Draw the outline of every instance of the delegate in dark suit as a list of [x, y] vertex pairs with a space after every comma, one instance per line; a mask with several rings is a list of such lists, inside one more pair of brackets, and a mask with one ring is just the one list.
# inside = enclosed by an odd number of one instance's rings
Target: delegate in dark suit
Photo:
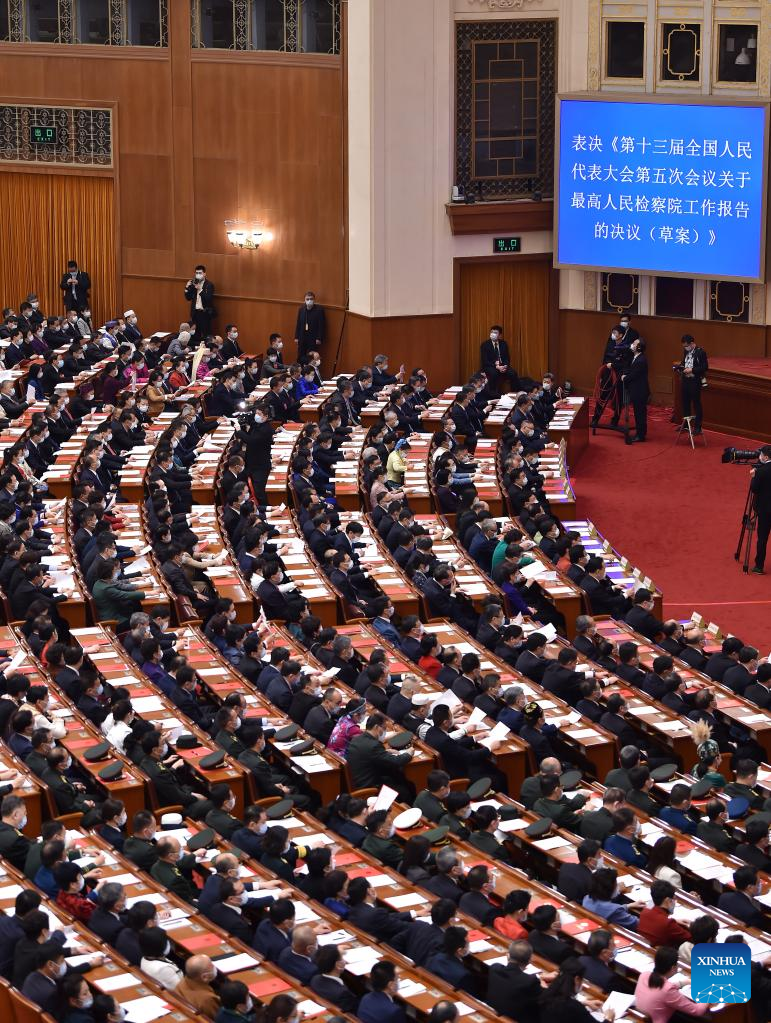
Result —
[[63, 295], [64, 305], [67, 310], [74, 309], [78, 311], [88, 308], [89, 302], [88, 294], [91, 284], [89, 275], [84, 271], [79, 270], [75, 267], [62, 274], [60, 285]]
[[757, 515], [757, 543], [755, 561], [753, 572], [762, 572], [764, 567], [768, 538], [771, 531], [771, 461], [762, 452], [759, 457], [760, 464], [754, 471], [750, 488], [754, 498], [754, 504]]
[[538, 1003], [543, 989], [537, 976], [523, 971], [519, 966], [510, 963], [505, 965], [497, 964], [490, 966], [488, 973], [488, 987], [486, 1001], [499, 1013], [511, 1019], [516, 1019], [518, 1023], [539, 1023], [540, 1016]]
[[[486, 374], [492, 395], [499, 395], [502, 381], [508, 378], [513, 389], [517, 390], [518, 378], [516, 372], [511, 368], [508, 344], [503, 338], [499, 337], [495, 340], [489, 338], [480, 345], [480, 357], [481, 369]], [[504, 370], [498, 369], [498, 364], [505, 366]]]
[[623, 381], [627, 397], [633, 408], [635, 421], [636, 435], [634, 439], [638, 441], [645, 441], [647, 432], [647, 404], [650, 394], [647, 358], [644, 353], [645, 345], [641, 338], [637, 343], [638, 348], [626, 373], [623, 377]]
[[339, 978], [320, 974], [316, 974], [309, 982], [309, 986], [313, 992], [337, 1007], [341, 1012], [355, 1014], [358, 1001], [356, 997]]
[[360, 1002], [357, 1015], [361, 1023], [406, 1023], [407, 1018], [401, 1006], [396, 1003], [385, 993], [373, 991], [365, 995]]
[[246, 918], [231, 907], [218, 901], [205, 912], [209, 918], [229, 934], [243, 942], [246, 946], [250, 946], [254, 938], [254, 932]]

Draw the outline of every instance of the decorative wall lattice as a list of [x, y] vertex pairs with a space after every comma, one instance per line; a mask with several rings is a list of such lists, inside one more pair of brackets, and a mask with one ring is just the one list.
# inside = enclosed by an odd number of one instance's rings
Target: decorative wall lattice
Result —
[[112, 111], [108, 109], [90, 109], [65, 107], [2, 105], [0, 109], [0, 161], [7, 162], [112, 167]]
[[63, 44], [89, 44], [119, 46], [145, 46], [166, 47], [168, 43], [168, 0], [34, 0], [0, 0], [0, 42], [33, 42]]
[[537, 193], [546, 196], [553, 195], [553, 151], [556, 69], [556, 22], [549, 20], [511, 21], [459, 22], [456, 27], [456, 183], [467, 193], [481, 193], [482, 198], [500, 198]]
[[340, 54], [340, 0], [191, 0], [191, 36], [193, 48], [197, 48]]

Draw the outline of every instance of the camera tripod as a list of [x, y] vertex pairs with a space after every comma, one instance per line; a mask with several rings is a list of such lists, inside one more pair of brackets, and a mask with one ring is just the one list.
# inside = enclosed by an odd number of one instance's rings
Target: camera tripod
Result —
[[[619, 377], [614, 368], [609, 370], [604, 366], [598, 371], [595, 387], [594, 399], [595, 405], [591, 423], [592, 435], [599, 429], [604, 429], [622, 433], [624, 437], [625, 444], [631, 444], [630, 407], [625, 383]], [[613, 411], [613, 418], [616, 422], [599, 422], [609, 405]], [[618, 389], [619, 383], [621, 393], [619, 398]]]
[[756, 531], [757, 521], [757, 514], [753, 492], [749, 488], [742, 518], [741, 528], [734, 560], [742, 561], [742, 570], [746, 575], [749, 571], [753, 538]]

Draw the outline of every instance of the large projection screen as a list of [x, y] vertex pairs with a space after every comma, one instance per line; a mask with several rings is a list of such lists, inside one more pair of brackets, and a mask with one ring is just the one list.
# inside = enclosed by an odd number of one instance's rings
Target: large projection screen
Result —
[[763, 283], [765, 267], [766, 170], [768, 137], [768, 104], [757, 102], [723, 102], [622, 96], [566, 95], [557, 99], [555, 210], [555, 267], [640, 273]]

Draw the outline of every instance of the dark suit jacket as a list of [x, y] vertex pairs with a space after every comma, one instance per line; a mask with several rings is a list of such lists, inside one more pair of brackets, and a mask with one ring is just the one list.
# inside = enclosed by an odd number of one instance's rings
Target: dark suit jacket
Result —
[[570, 901], [580, 905], [590, 889], [592, 880], [592, 871], [584, 865], [579, 863], [563, 863], [560, 867], [557, 882], [558, 890]]
[[480, 356], [481, 368], [485, 373], [489, 380], [495, 380], [498, 376], [498, 371], [495, 364], [499, 362], [503, 365], [510, 367], [508, 343], [500, 337], [497, 342], [498, 348], [497, 356], [494, 342], [488, 338], [480, 345]]
[[516, 1019], [518, 1023], [539, 1023], [540, 1017], [538, 1004], [542, 989], [537, 976], [523, 971], [517, 966], [510, 964], [493, 964], [488, 971], [488, 979], [487, 1002], [499, 1013], [511, 1019]]
[[663, 622], [655, 618], [655, 616], [643, 608], [636, 606], [630, 609], [625, 617], [625, 621], [637, 632], [652, 640], [663, 628]]
[[738, 891], [730, 890], [721, 894], [718, 900], [718, 908], [752, 927], [763, 927], [763, 915], [750, 897]]
[[69, 283], [70, 273], [66, 272], [62, 275], [60, 286], [63, 293], [64, 305], [67, 310], [74, 309], [79, 311], [88, 307], [89, 301], [88, 293], [91, 286], [89, 274], [79, 269], [75, 275], [76, 281], [73, 294], [73, 286]]
[[283, 950], [291, 946], [291, 936], [280, 930], [267, 918], [260, 922], [255, 932], [253, 940], [250, 944], [270, 962], [276, 963]]
[[[693, 374], [693, 378], [689, 378], [683, 377], [683, 380], [690, 379], [695, 379], [700, 382], [706, 374], [708, 367], [708, 359], [706, 351], [697, 345], [693, 350], [693, 363], [692, 368]], [[678, 368], [682, 371], [685, 367], [685, 357], [679, 364]]]
[[357, 1014], [361, 1023], [406, 1023], [407, 1018], [401, 1005], [393, 1001], [383, 992], [377, 992], [373, 991], [363, 996], [359, 1006]]
[[97, 907], [92, 914], [88, 923], [88, 927], [96, 934], [109, 944], [115, 946], [117, 939], [119, 935], [126, 925], [118, 916], [99, 907]]
[[642, 353], [635, 356], [626, 372], [624, 382], [629, 400], [633, 403], [646, 401], [650, 394], [648, 378], [648, 364], [646, 355]]
[[627, 745], [640, 746], [641, 740], [635, 730], [620, 715], [605, 712], [600, 719], [601, 726], [612, 732], [616, 735], [618, 744], [622, 748]]
[[247, 918], [237, 912], [231, 907], [219, 901], [209, 908], [206, 913], [209, 918], [229, 934], [238, 939], [249, 947], [254, 939], [254, 931]]
[[339, 1008], [341, 1012], [355, 1014], [358, 1003], [358, 999], [347, 987], [344, 983], [337, 978], [316, 973], [310, 980], [308, 985], [314, 993]]
[[277, 963], [284, 971], [297, 979], [303, 984], [308, 984], [311, 978], [318, 972], [318, 968], [313, 961], [304, 956], [294, 953], [291, 947], [287, 947], [281, 953], [277, 961]]
[[24, 996], [39, 1006], [42, 1011], [54, 1014], [59, 999], [58, 988], [55, 982], [44, 976], [33, 967], [33, 972], [29, 973], [21, 985], [21, 991]]
[[462, 740], [453, 739], [449, 734], [436, 726], [431, 725], [424, 740], [440, 754], [446, 771], [453, 777], [468, 777], [489, 761], [489, 751], [483, 746], [478, 746], [466, 737]]
[[423, 965], [431, 955], [443, 948], [444, 934], [443, 929], [431, 922], [418, 920], [410, 926], [405, 954], [414, 961], [416, 965]]
[[401, 949], [406, 941], [406, 936], [411, 923], [404, 915], [366, 904], [360, 904], [351, 908], [347, 920], [356, 927], [361, 928], [379, 941], [385, 941]]
[[523, 674], [534, 682], [541, 683], [544, 677], [546, 670], [549, 665], [549, 659], [537, 656], [528, 650], [523, 650], [519, 656], [516, 663], [516, 670]]
[[[211, 315], [214, 313], [213, 305], [214, 293], [214, 286], [212, 282], [205, 278], [200, 292], [203, 309]], [[191, 320], [195, 320], [197, 290], [194, 283], [185, 287], [185, 297], [190, 303], [190, 312]]]
[[533, 929], [530, 933], [529, 940], [534, 952], [550, 961], [558, 964], [573, 954], [572, 946], [555, 937]]

